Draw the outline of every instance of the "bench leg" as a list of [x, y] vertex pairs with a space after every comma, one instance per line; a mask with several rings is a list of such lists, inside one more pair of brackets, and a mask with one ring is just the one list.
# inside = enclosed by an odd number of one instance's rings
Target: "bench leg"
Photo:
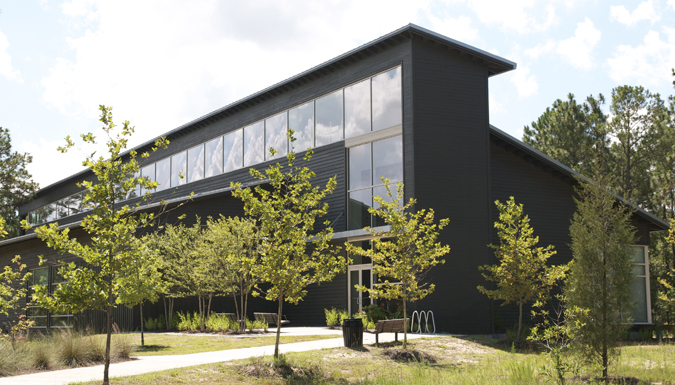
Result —
[[398, 334], [399, 333], [395, 332], [395, 342], [398, 342]]
[[375, 334], [376, 338], [376, 347], [379, 347], [379, 334]]

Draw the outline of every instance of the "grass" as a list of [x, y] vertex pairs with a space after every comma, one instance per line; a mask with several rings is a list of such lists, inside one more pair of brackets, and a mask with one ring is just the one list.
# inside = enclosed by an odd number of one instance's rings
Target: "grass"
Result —
[[[195, 336], [188, 334], [159, 334], [147, 333], [145, 336], [145, 347], [140, 346], [140, 334], [131, 334], [133, 350], [132, 356], [172, 355], [181, 354], [186, 354], [253, 347], [269, 345], [274, 345], [276, 336], [272, 335], [257, 337], [201, 336]], [[280, 344], [335, 338], [341, 337], [337, 335], [315, 335], [313, 336], [280, 336]]]
[[[435, 359], [434, 364], [430, 361], [399, 361], [389, 358], [393, 354], [384, 354], [387, 349], [401, 347], [393, 344], [381, 344], [379, 348], [368, 346], [362, 349], [341, 348], [307, 352], [285, 354], [283, 360], [275, 364], [270, 357], [259, 358], [182, 368], [130, 377], [112, 379], [112, 384], [136, 385], [208, 383], [213, 384], [382, 384], [388, 385], [409, 384], [546, 384], [548, 379], [540, 375], [539, 368], [546, 363], [545, 357], [535, 352], [513, 353], [506, 349], [500, 349], [473, 341], [493, 343], [486, 338], [461, 339], [450, 337], [438, 337], [410, 341], [411, 348], [424, 352]], [[658, 345], [630, 345], [622, 348], [622, 356], [610, 369], [610, 375], [638, 377], [641, 384], [675, 385], [675, 345], [669, 343]], [[587, 370], [585, 375], [598, 375]]]

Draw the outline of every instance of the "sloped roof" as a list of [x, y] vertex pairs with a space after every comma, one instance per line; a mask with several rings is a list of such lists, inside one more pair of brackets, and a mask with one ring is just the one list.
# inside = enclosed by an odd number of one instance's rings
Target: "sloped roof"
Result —
[[[490, 130], [491, 134], [514, 147], [524, 152], [530, 156], [550, 167], [575, 180], [579, 178], [588, 182], [589, 179], [576, 171], [539, 151], [492, 125], [490, 125]], [[669, 229], [669, 223], [649, 212], [625, 200], [621, 196], [615, 195], [617, 199], [625, 203], [634, 209], [637, 215], [651, 223], [654, 227], [654, 231], [664, 231]]]

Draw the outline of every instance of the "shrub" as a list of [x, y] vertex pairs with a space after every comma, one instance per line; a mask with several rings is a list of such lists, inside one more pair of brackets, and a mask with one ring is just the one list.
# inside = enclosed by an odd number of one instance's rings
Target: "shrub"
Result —
[[133, 344], [130, 335], [126, 334], [119, 334], [112, 337], [111, 355], [118, 359], [128, 359], [133, 348]]
[[58, 360], [65, 366], [80, 366], [89, 364], [96, 361], [96, 358], [100, 357], [100, 351], [98, 352], [91, 338], [84, 338], [68, 329], [60, 332], [54, 333], [52, 337], [54, 342], [54, 351]]
[[224, 332], [230, 330], [232, 325], [231, 326], [229, 320], [226, 316], [212, 315], [205, 322], [207, 329], [218, 332]]
[[331, 327], [338, 326], [342, 324], [343, 320], [349, 318], [349, 313], [345, 310], [339, 310], [335, 308], [329, 309], [324, 309], [325, 313], [327, 326]]
[[359, 310], [358, 312], [353, 315], [353, 318], [360, 319], [362, 320], [363, 326], [366, 329], [373, 329], [376, 327], [376, 323], [369, 319], [369, 318], [366, 313], [363, 312]]
[[[372, 304], [365, 307], [364, 310], [369, 320], [376, 324], [378, 321], [387, 319], [387, 313], [379, 306], [375, 304]], [[402, 307], [398, 307], [400, 308], [402, 313]]]
[[200, 326], [199, 316], [195, 311], [192, 316], [189, 312], [184, 314], [181, 312], [177, 313], [178, 320], [177, 325], [177, 329], [181, 331], [194, 330], [198, 330]]
[[[16, 372], [20, 369], [20, 363], [24, 354], [19, 354], [21, 353], [14, 350], [11, 343], [7, 339], [0, 337], [0, 376], [6, 376], [11, 375]], [[20, 347], [16, 349], [20, 351]]]
[[265, 332], [269, 331], [268, 330], [268, 325], [266, 322], [262, 321], [255, 320], [253, 321], [247, 319], [246, 321], [247, 329], [251, 330], [256, 329], [261, 329]]

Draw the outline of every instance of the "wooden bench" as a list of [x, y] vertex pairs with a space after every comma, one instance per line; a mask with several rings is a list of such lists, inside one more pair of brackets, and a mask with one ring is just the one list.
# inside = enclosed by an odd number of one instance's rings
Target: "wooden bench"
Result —
[[[398, 341], [398, 334], [399, 332], [403, 333], [405, 328], [404, 319], [393, 319], [391, 320], [382, 320], [378, 321], [374, 330], [364, 330], [369, 333], [375, 334], [376, 338], [376, 348], [379, 343], [379, 337], [378, 339], [380, 333], [395, 333], [395, 341]], [[408, 325], [410, 319], [406, 319], [408, 321]]]
[[[255, 312], [254, 316], [256, 320], [261, 322], [265, 322], [269, 325], [278, 325], [277, 318], [278, 320], [277, 313], [259, 313]], [[290, 322], [284, 315], [282, 321], [281, 319], [281, 324], [282, 326], [290, 323]]]

